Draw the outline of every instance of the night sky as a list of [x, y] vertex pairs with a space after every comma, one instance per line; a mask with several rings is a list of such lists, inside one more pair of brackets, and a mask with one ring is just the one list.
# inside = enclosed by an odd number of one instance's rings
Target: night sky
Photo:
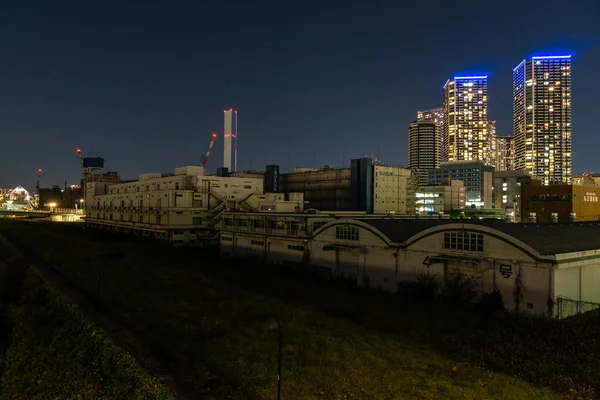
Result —
[[[172, 171], [177, 166], [199, 164], [213, 131], [223, 134], [223, 107], [239, 109], [239, 169], [264, 169], [265, 164], [280, 164], [286, 173], [293, 166], [347, 165], [350, 159], [377, 152], [386, 164], [407, 163], [407, 127], [416, 117], [416, 110], [442, 106], [442, 86], [448, 78], [461, 73], [489, 73], [489, 117], [497, 120], [498, 135], [512, 134], [512, 68], [527, 56], [567, 51], [573, 53], [573, 129], [574, 171], [600, 171], [600, 133], [597, 122], [600, 105], [600, 2], [596, 0], [494, 1], [291, 1], [47, 1], [3, 0], [0, 6], [0, 187], [13, 187], [20, 183], [33, 192], [38, 168], [44, 168], [42, 187], [78, 183], [81, 170], [75, 149], [81, 147], [85, 155], [105, 157], [107, 170], [118, 171], [124, 179], [136, 178], [139, 173]], [[209, 172], [222, 164], [222, 139], [218, 139], [209, 163]]]

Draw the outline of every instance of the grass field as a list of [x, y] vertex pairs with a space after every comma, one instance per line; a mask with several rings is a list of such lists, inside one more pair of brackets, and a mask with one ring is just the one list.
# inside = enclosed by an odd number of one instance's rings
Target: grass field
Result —
[[315, 278], [267, 267], [223, 262], [205, 250], [166, 248], [154, 243], [142, 243], [85, 229], [78, 224], [64, 225], [39, 222], [2, 221], [0, 231], [20, 247], [52, 263], [65, 275], [135, 331], [150, 353], [175, 375], [180, 388], [192, 398], [237, 399], [273, 399], [276, 391], [277, 335], [265, 326], [274, 318], [281, 319], [283, 338], [283, 399], [553, 399], [564, 398], [548, 389], [531, 385], [514, 377], [485, 371], [441, 353], [428, 343], [449, 343], [476, 325], [468, 313], [440, 304], [433, 306], [378, 293], [320, 281]]

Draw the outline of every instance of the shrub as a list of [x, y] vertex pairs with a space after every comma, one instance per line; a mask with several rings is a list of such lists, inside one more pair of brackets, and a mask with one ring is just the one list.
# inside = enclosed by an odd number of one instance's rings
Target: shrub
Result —
[[456, 271], [448, 275], [442, 294], [448, 300], [458, 303], [469, 303], [477, 298], [477, 290], [476, 292], [477, 280], [473, 276], [465, 274], [461, 271]]
[[501, 294], [497, 289], [492, 292], [482, 294], [476, 306], [476, 310], [477, 310], [486, 315], [493, 314], [497, 312], [505, 309], [503, 300]]
[[437, 279], [438, 274], [432, 274], [428, 271], [424, 272], [421, 272], [417, 274], [416, 294], [419, 298], [424, 299], [436, 299], [439, 297], [440, 289], [440, 285]]

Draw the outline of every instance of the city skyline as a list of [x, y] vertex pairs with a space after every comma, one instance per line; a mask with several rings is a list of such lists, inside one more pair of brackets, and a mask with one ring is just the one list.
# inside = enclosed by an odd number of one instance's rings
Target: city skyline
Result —
[[[465, 21], [478, 21], [478, 11], [469, 7], [460, 10], [440, 3], [444, 17], [433, 16], [429, 30], [422, 33], [419, 43], [403, 38], [422, 30], [415, 20], [399, 26], [392, 16], [417, 11], [418, 5], [356, 3], [344, 10], [331, 4], [319, 4], [319, 17], [314, 12], [318, 4], [300, 3], [294, 13], [286, 13], [281, 5], [268, 9], [237, 3], [167, 7], [153, 5], [109, 7], [56, 3], [51, 7], [10, 3], [1, 17], [2, 52], [12, 55], [1, 66], [0, 129], [6, 149], [15, 149], [27, 139], [31, 148], [6, 152], [0, 160], [0, 186], [34, 188], [39, 167], [44, 170], [40, 186], [79, 182], [80, 170], [74, 150], [81, 147], [85, 156], [100, 156], [106, 159], [106, 167], [127, 179], [149, 171], [168, 171], [179, 165], [198, 165], [212, 132], [222, 132], [222, 110], [231, 106], [243, 113], [244, 119], [237, 169], [260, 169], [269, 164], [279, 164], [283, 173], [298, 165], [339, 165], [354, 157], [377, 153], [386, 164], [407, 164], [406, 130], [416, 110], [441, 106], [441, 85], [448, 76], [485, 72], [489, 75], [489, 120], [496, 120], [498, 136], [512, 134], [512, 69], [525, 55], [568, 51], [577, 57], [572, 86], [577, 94], [574, 115], [573, 172], [600, 170], [592, 149], [600, 145], [600, 138], [587, 134], [594, 131], [593, 100], [600, 87], [594, 77], [600, 54], [597, 44], [600, 30], [593, 16], [598, 5], [590, 0], [585, 12], [561, 6], [565, 18], [552, 30], [541, 29], [553, 15], [547, 1], [542, 10], [534, 2], [522, 8], [517, 16], [508, 2], [489, 6], [495, 17], [476, 36]], [[210, 173], [223, 164], [222, 151], [214, 152], [207, 166]], [[240, 21], [231, 28], [216, 23], [225, 14]], [[232, 54], [236, 54], [236, 63], [221, 63]], [[465, 26], [447, 36], [449, 26]], [[432, 45], [421, 46], [423, 39]]]

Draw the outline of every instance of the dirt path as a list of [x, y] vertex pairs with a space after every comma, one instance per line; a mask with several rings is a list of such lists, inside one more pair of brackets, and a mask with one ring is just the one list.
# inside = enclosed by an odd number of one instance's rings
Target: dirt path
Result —
[[127, 351], [145, 368], [154, 376], [160, 379], [163, 385], [168, 388], [175, 398], [185, 400], [191, 398], [189, 394], [184, 392], [177, 384], [175, 379], [169, 371], [165, 371], [152, 355], [150, 349], [145, 348], [133, 331], [124, 325], [108, 313], [100, 309], [90, 300], [86, 294], [73, 285], [64, 277], [42, 260], [30, 255], [25, 256], [0, 233], [0, 261], [8, 265], [13, 262], [25, 262], [33, 273], [40, 279], [45, 286], [59, 291], [69, 299], [85, 316], [107, 332], [112, 340], [120, 347]]

